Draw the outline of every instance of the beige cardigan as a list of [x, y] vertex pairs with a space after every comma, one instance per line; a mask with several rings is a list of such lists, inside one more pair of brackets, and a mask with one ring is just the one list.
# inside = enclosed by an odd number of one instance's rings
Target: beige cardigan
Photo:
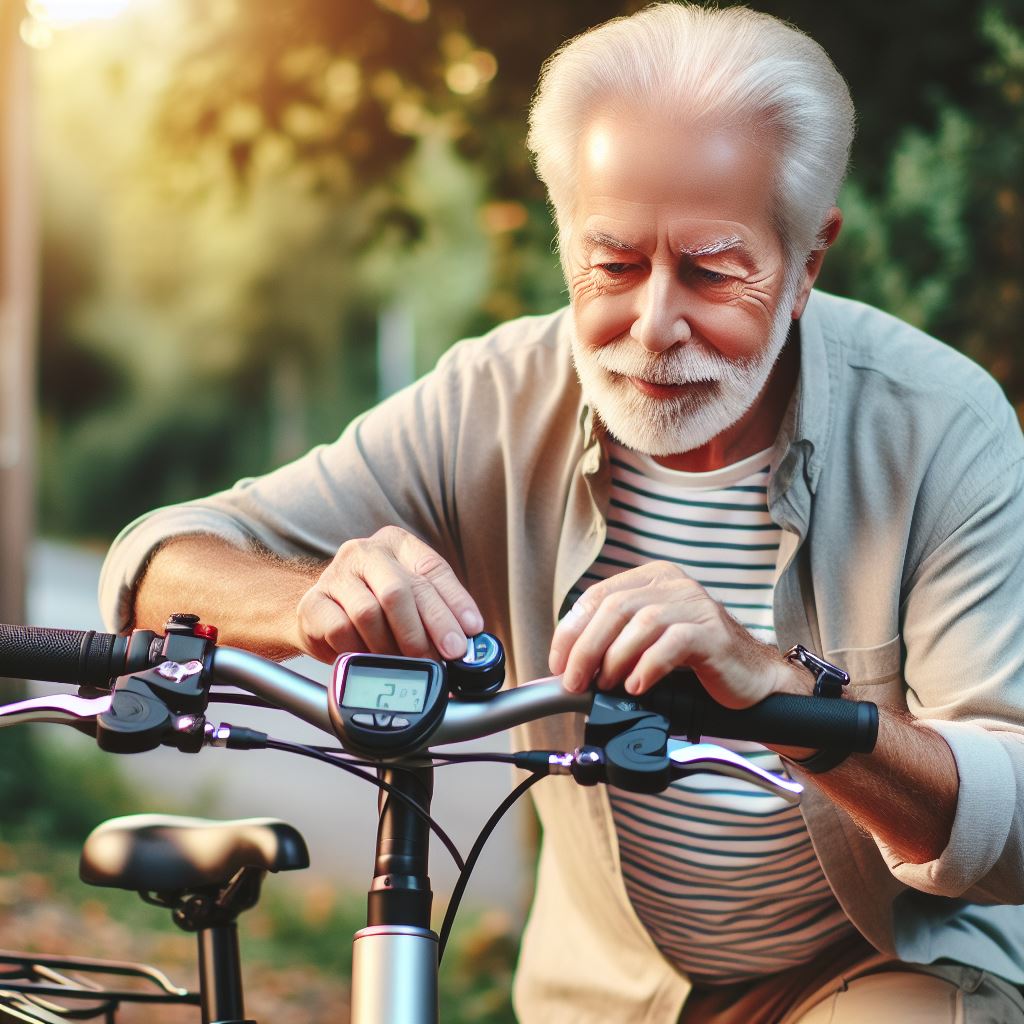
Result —
[[[775, 621], [780, 648], [800, 641], [851, 671], [855, 696], [905, 707], [943, 733], [954, 751], [962, 783], [951, 843], [938, 860], [924, 865], [901, 864], [809, 784], [802, 809], [822, 866], [846, 914], [871, 943], [913, 962], [952, 958], [1024, 983], [1024, 908], [984, 905], [1024, 902], [1024, 614], [1024, 445], [1016, 418], [993, 380], [964, 357], [891, 317], [860, 304], [814, 292], [801, 321], [801, 378], [780, 437], [769, 497], [771, 515], [784, 529], [775, 595]], [[342, 542], [392, 523], [411, 529], [450, 560], [508, 650], [510, 685], [544, 675], [550, 635], [565, 596], [596, 556], [604, 540], [608, 477], [600, 433], [582, 400], [569, 355], [570, 313], [518, 320], [451, 349], [431, 374], [352, 423], [340, 438], [277, 471], [207, 499], [163, 509], [130, 525], [116, 541], [102, 572], [101, 601], [109, 626], [123, 627], [131, 614], [133, 586], [154, 547], [173, 534], [209, 532], [243, 544], [256, 540], [281, 555], [330, 558]], [[631, 908], [618, 867], [618, 850], [606, 792], [559, 776], [533, 789], [544, 830], [536, 899], [525, 933], [515, 992], [517, 1011], [525, 1021], [674, 1023], [690, 985], [665, 962]], [[570, 748], [579, 741], [579, 720], [565, 716], [521, 729], [516, 746]]]

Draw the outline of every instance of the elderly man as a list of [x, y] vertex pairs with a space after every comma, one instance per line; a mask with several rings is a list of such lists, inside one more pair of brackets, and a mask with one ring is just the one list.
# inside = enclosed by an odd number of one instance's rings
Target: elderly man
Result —
[[[1023, 1021], [1024, 903], [1024, 824], [1016, 792], [1024, 782], [1024, 443], [1014, 415], [992, 380], [961, 356], [881, 312], [811, 291], [843, 218], [835, 205], [851, 142], [853, 113], [845, 85], [821, 48], [766, 14], [666, 4], [598, 27], [564, 47], [547, 65], [532, 112], [530, 141], [555, 209], [571, 308], [506, 324], [449, 352], [435, 371], [296, 463], [212, 498], [160, 511], [132, 525], [112, 549], [101, 586], [110, 623], [154, 626], [182, 605], [219, 624], [223, 640], [282, 657], [300, 650], [326, 660], [347, 649], [456, 655], [484, 622], [506, 640], [513, 681], [556, 671], [570, 690], [624, 683], [639, 694], [676, 666], [690, 666], [719, 702], [744, 707], [776, 692], [810, 693], [813, 677], [779, 652], [798, 642], [851, 672], [853, 693], [881, 705], [877, 750], [836, 763], [811, 750], [742, 747], [764, 765], [791, 772], [809, 786], [800, 812], [740, 783], [685, 781], [656, 797], [548, 784], [535, 790], [544, 831], [537, 895], [524, 940], [515, 1001], [523, 1020], [649, 1022]], [[533, 725], [524, 742], [545, 748], [575, 745], [577, 722]]]

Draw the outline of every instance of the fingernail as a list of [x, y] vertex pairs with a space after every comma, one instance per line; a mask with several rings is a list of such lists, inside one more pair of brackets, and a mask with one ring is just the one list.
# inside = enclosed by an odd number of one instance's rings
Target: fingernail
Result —
[[471, 635], [477, 634], [483, 630], [483, 621], [479, 614], [475, 612], [465, 612], [461, 617], [461, 623], [468, 634]]
[[636, 694], [640, 685], [639, 680], [631, 677], [625, 681], [624, 687], [627, 692], [631, 694]]
[[442, 652], [448, 660], [453, 660], [465, 656], [467, 647], [466, 638], [455, 632], [451, 632], [445, 636], [442, 642]]

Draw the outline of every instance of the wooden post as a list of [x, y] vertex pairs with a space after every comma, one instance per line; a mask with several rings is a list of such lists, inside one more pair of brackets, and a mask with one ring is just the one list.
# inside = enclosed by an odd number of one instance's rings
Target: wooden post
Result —
[[30, 53], [18, 34], [25, 7], [16, 0], [0, 0], [0, 622], [24, 623], [28, 560], [34, 525], [35, 395], [35, 344], [38, 256], [35, 173], [31, 149], [30, 116]]

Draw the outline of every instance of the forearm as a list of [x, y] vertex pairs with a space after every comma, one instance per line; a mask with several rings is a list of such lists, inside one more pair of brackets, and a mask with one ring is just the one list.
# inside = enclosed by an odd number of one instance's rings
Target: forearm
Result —
[[324, 565], [311, 561], [285, 561], [261, 550], [237, 548], [222, 539], [207, 535], [190, 535], [172, 538], [155, 552], [135, 592], [134, 626], [160, 631], [171, 612], [194, 612], [205, 622], [218, 626], [220, 643], [244, 648], [277, 660], [299, 653], [299, 636], [296, 613], [299, 601], [320, 575]]
[[937, 732], [917, 723], [906, 713], [890, 708], [880, 707], [878, 740], [872, 754], [853, 754], [838, 766], [824, 774], [806, 776], [863, 827], [881, 840], [907, 863], [924, 863], [936, 859], [948, 845], [956, 813], [959, 790], [959, 778], [955, 759], [946, 741]]

